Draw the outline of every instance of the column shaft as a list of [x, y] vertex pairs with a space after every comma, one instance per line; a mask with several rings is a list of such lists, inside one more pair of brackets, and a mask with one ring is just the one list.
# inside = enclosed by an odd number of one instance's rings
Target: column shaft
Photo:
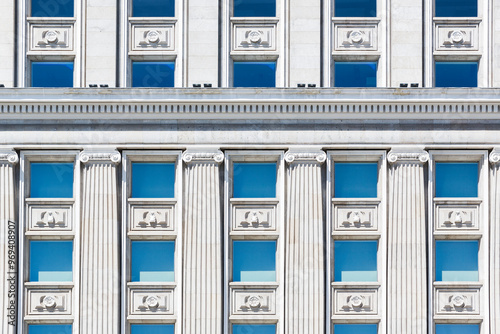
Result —
[[427, 302], [426, 259], [426, 222], [425, 199], [424, 172], [422, 161], [416, 159], [397, 162], [392, 165], [389, 172], [389, 201], [388, 224], [388, 272], [387, 289], [388, 293], [387, 304], [387, 333], [423, 334], [427, 332]]
[[290, 163], [288, 174], [288, 184], [289, 188], [287, 206], [286, 243], [285, 260], [285, 333], [317, 334], [324, 332], [325, 312], [324, 298], [325, 294], [324, 243], [324, 231], [322, 201], [321, 167], [318, 161], [299, 161]]
[[500, 333], [500, 165], [497, 160], [492, 167], [491, 172], [491, 200], [490, 211], [491, 215], [490, 220], [490, 246], [489, 250], [490, 258], [490, 290], [489, 294], [490, 306], [490, 333]]
[[85, 334], [104, 333], [102, 334], [120, 333], [119, 318], [120, 311], [119, 294], [120, 285], [119, 274], [119, 225], [117, 209], [117, 196], [116, 165], [110, 161], [90, 161], [84, 166], [83, 171], [81, 238], [81, 275], [80, 300], [81, 314], [80, 333]]
[[184, 195], [185, 203], [183, 229], [184, 236], [183, 249], [183, 334], [205, 334], [222, 333], [222, 292], [221, 237], [222, 228], [221, 224], [219, 190], [219, 167], [217, 162], [204, 160], [189, 162], [185, 170], [185, 180]]

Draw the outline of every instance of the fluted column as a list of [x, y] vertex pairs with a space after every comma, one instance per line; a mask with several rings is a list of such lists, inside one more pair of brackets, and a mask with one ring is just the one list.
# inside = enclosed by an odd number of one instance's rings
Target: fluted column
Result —
[[490, 333], [500, 333], [500, 148], [495, 148], [491, 153], [489, 158], [491, 165], [490, 192], [490, 246], [489, 250], [490, 258], [490, 290], [489, 294], [490, 308]]
[[388, 251], [387, 308], [387, 333], [427, 334], [427, 304], [426, 225], [424, 165], [429, 159], [428, 153], [417, 147], [409, 147], [399, 150], [392, 150], [388, 155], [388, 160], [391, 165], [389, 171]]
[[285, 333], [315, 334], [324, 333], [324, 316], [325, 310], [324, 299], [325, 293], [324, 242], [324, 228], [322, 200], [321, 164], [326, 160], [326, 155], [323, 151], [301, 152], [288, 151], [284, 158], [289, 164], [287, 175], [288, 186], [285, 247]]
[[117, 206], [117, 194], [116, 165], [121, 161], [120, 153], [114, 150], [104, 151], [90, 151], [84, 150], [80, 155], [80, 161], [84, 163], [83, 172], [81, 209], [82, 214], [81, 223], [81, 237], [80, 308], [80, 334], [91, 334], [100, 333], [105, 334], [120, 333], [120, 325], [119, 316], [120, 312], [119, 293], [120, 289], [119, 270], [119, 224]]
[[18, 155], [12, 150], [6, 150], [2, 149], [0, 152], [0, 272], [2, 275], [0, 279], [0, 333], [11, 334], [16, 333], [17, 275], [17, 229], [17, 225], [14, 202], [15, 198], [14, 166], [18, 161]]
[[216, 334], [222, 332], [222, 280], [221, 239], [222, 232], [219, 181], [219, 165], [224, 159], [223, 153], [217, 150], [200, 152], [187, 150], [181, 158], [186, 163], [184, 193], [183, 245], [183, 317], [182, 321], [184, 334]]

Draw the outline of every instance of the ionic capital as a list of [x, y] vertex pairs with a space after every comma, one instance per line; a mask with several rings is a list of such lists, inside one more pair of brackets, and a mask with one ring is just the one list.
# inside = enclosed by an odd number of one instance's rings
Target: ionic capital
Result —
[[489, 162], [492, 164], [498, 164], [500, 161], [500, 147], [495, 147], [491, 152], [489, 155]]
[[13, 165], [17, 163], [19, 160], [18, 154], [12, 149], [6, 149], [0, 148], [0, 162], [3, 163], [7, 162]]
[[209, 148], [205, 149], [189, 149], [185, 151], [182, 155], [182, 159], [185, 163], [200, 162], [212, 162], [221, 163], [224, 159], [224, 153], [216, 148]]
[[421, 147], [417, 146], [409, 146], [407, 147], [402, 147], [394, 148], [389, 152], [387, 156], [388, 162], [392, 164], [398, 162], [409, 162], [424, 163], [429, 160], [429, 156], [428, 152]]
[[290, 164], [294, 162], [316, 162], [320, 164], [326, 161], [326, 152], [319, 150], [293, 150], [291, 149], [285, 153], [284, 158], [286, 162]]
[[85, 149], [80, 153], [79, 158], [80, 161], [85, 164], [88, 163], [107, 163], [118, 164], [121, 160], [121, 154], [115, 149], [103, 149], [97, 150], [89, 149]]

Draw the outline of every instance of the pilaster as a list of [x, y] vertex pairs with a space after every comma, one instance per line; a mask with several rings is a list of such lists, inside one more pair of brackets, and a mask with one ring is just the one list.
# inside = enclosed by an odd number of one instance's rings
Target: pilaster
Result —
[[489, 155], [489, 160], [491, 164], [490, 175], [491, 176], [490, 183], [490, 246], [489, 251], [490, 257], [490, 289], [489, 293], [490, 309], [490, 333], [496, 333], [500, 331], [500, 299], [498, 298], [500, 295], [500, 147], [496, 147]]
[[81, 267], [80, 314], [82, 319], [79, 333], [85, 334], [96, 333], [120, 333], [120, 301], [119, 258], [120, 254], [119, 241], [119, 223], [117, 207], [117, 183], [116, 166], [120, 161], [120, 153], [115, 150], [98, 151], [84, 150], [80, 155], [80, 161], [84, 163], [83, 170], [82, 195], [81, 246]]
[[388, 160], [390, 164], [389, 173], [388, 249], [387, 310], [387, 333], [423, 334], [427, 333], [427, 308], [426, 223], [424, 165], [429, 159], [428, 153], [421, 148], [416, 146], [396, 149], [391, 150], [388, 154]]
[[288, 193], [286, 214], [287, 218], [285, 264], [286, 271], [285, 300], [285, 333], [292, 333], [315, 334], [324, 332], [325, 297], [324, 256], [324, 229], [322, 199], [321, 165], [326, 159], [326, 154], [322, 151], [288, 151], [285, 155], [285, 161], [289, 164], [287, 175], [289, 189]]
[[14, 166], [18, 161], [18, 156], [16, 152], [11, 150], [0, 149], [0, 273], [2, 273], [0, 280], [0, 333], [11, 334], [16, 333], [16, 312], [17, 296], [16, 292], [17, 284], [17, 256], [16, 252], [17, 246], [17, 226], [15, 208], [14, 204], [15, 198]]
[[209, 149], [201, 151], [188, 150], [181, 156], [186, 165], [185, 170], [184, 199], [185, 206], [183, 224], [184, 241], [183, 246], [183, 317], [182, 321], [183, 333], [190, 334], [209, 334], [222, 332], [222, 281], [221, 236], [222, 230], [219, 179], [219, 165], [224, 159], [223, 153], [216, 149]]

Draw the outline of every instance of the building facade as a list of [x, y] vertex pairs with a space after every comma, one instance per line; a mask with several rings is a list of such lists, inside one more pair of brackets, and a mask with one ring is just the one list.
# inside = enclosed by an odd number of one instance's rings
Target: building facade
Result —
[[4, 0], [0, 5], [0, 165], [0, 333], [39, 334], [71, 333], [274, 334], [492, 334], [500, 332], [500, 67], [500, 4], [493, 0], [426, 1], [339, 0], [325, 1], [243, 0], [225, 1]]

